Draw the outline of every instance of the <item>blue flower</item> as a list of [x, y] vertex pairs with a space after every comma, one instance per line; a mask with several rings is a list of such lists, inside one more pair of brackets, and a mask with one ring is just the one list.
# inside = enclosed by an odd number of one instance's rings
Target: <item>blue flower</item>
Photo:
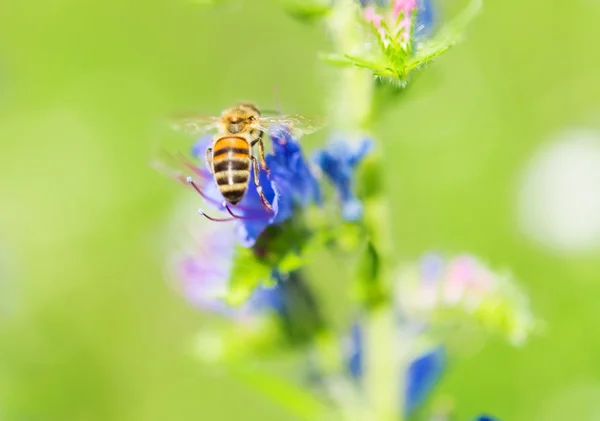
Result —
[[342, 207], [342, 217], [348, 221], [357, 221], [361, 219], [363, 210], [362, 204], [355, 195], [354, 190], [354, 173], [357, 166], [372, 148], [372, 141], [368, 139], [364, 139], [356, 148], [343, 141], [339, 140], [333, 141], [323, 149], [317, 151], [314, 156], [314, 160], [326, 176], [334, 185], [338, 193]]
[[435, 19], [435, 10], [432, 3], [432, 0], [418, 0], [417, 5], [417, 13], [415, 26], [414, 31], [414, 36], [417, 40], [420, 38], [428, 36], [432, 31], [434, 27]]
[[487, 415], [481, 415], [474, 420], [475, 421], [498, 421], [497, 419]]
[[271, 136], [273, 152], [265, 158], [271, 173], [271, 178], [275, 184], [277, 190], [281, 199], [288, 202], [291, 207], [294, 203], [303, 208], [313, 202], [320, 204], [321, 200], [320, 188], [307, 163], [297, 140], [293, 138], [288, 130], [280, 126], [271, 129]]
[[[234, 206], [229, 206], [235, 215], [240, 217], [236, 222], [236, 230], [238, 238], [242, 245], [246, 247], [252, 247], [260, 235], [268, 226], [280, 223], [290, 218], [296, 209], [305, 207], [312, 203], [320, 203], [320, 191], [316, 180], [311, 172], [305, 159], [299, 143], [285, 127], [276, 126], [271, 129], [272, 152], [266, 156], [266, 163], [270, 173], [261, 170], [259, 174], [260, 185], [266, 198], [273, 210], [268, 211], [263, 204], [254, 181], [254, 175], [252, 171], [247, 192], [241, 202]], [[196, 169], [202, 194], [209, 203], [222, 212], [226, 212], [223, 199], [206, 165]], [[205, 159], [205, 152], [211, 141], [211, 138], [202, 138], [192, 147], [192, 155], [201, 159]]]
[[353, 323], [349, 340], [350, 342], [350, 349], [348, 359], [348, 368], [352, 377], [359, 379], [363, 373], [362, 350], [362, 333], [360, 327], [358, 323]]
[[445, 349], [440, 346], [432, 351], [423, 355], [414, 361], [413, 361], [408, 370], [406, 382], [406, 387], [405, 410], [408, 415], [419, 405], [423, 403], [441, 377], [445, 364]]

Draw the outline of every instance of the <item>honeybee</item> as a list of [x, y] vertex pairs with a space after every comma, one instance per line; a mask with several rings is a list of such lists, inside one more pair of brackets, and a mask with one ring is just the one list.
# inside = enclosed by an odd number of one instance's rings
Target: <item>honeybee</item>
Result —
[[[195, 116], [178, 119], [173, 125], [173, 129], [196, 135], [216, 129], [217, 132], [210, 147], [206, 151], [206, 163], [221, 193], [227, 204], [236, 205], [243, 199], [248, 188], [251, 170], [254, 174], [254, 181], [262, 203], [266, 210], [271, 211], [271, 205], [264, 195], [260, 182], [259, 174], [261, 170], [269, 172], [265, 161], [264, 134], [273, 124], [280, 124], [287, 127], [295, 136], [311, 133], [319, 129], [322, 123], [315, 119], [311, 119], [297, 115], [291, 116], [262, 116], [260, 110], [254, 105], [250, 103], [240, 103], [234, 107], [224, 110], [220, 116]], [[253, 153], [254, 146], [258, 146], [258, 159]], [[199, 191], [198, 187], [188, 178], [189, 182]], [[229, 207], [225, 206], [231, 215]]]

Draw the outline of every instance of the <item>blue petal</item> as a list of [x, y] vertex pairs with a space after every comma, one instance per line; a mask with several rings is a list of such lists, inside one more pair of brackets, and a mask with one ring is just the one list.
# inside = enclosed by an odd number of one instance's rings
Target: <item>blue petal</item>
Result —
[[358, 323], [354, 323], [351, 328], [350, 343], [350, 354], [348, 360], [348, 368], [351, 375], [355, 378], [359, 378], [363, 375], [362, 340], [362, 333], [360, 327]]
[[235, 213], [247, 219], [242, 219], [238, 220], [236, 230], [241, 244], [246, 247], [250, 247], [254, 245], [258, 237], [269, 225], [282, 220], [288, 216], [285, 207], [283, 210], [273, 182], [269, 180], [265, 172], [261, 171], [259, 176], [260, 182], [265, 198], [271, 205], [273, 210], [271, 214], [265, 210], [254, 182], [254, 175], [252, 171], [247, 192], [241, 202], [237, 205], [232, 207]]
[[406, 415], [410, 414], [413, 410], [425, 400], [433, 388], [439, 380], [443, 371], [445, 363], [445, 351], [443, 347], [439, 347], [429, 353], [424, 355], [412, 362], [408, 370], [407, 377], [405, 401], [405, 405]]
[[434, 282], [440, 279], [444, 269], [445, 262], [442, 256], [438, 253], [430, 252], [421, 257], [420, 262], [420, 274], [422, 282]]
[[294, 139], [286, 128], [279, 126], [271, 128], [271, 136], [273, 153], [267, 157], [267, 163], [279, 194], [290, 199], [295, 203], [303, 207], [312, 202], [320, 203], [321, 199], [321, 195], [319, 186], [307, 163], [303, 154], [299, 143]]
[[431, 0], [419, 0], [417, 4], [417, 12], [415, 29], [414, 33], [414, 37], [417, 39], [427, 36], [431, 33], [434, 26], [435, 16], [435, 11]]
[[487, 415], [481, 415], [474, 420], [475, 421], [498, 421], [497, 419]]
[[[239, 232], [243, 245], [248, 247], [253, 245], [261, 233], [270, 225], [277, 224], [290, 218], [296, 206], [304, 207], [313, 202], [320, 203], [320, 189], [306, 162], [299, 144], [285, 127], [276, 126], [271, 129], [272, 151], [265, 159], [270, 172], [268, 176], [263, 170], [260, 174], [260, 182], [266, 198], [273, 206], [274, 214], [269, 217], [240, 221]], [[249, 189], [240, 205], [250, 209], [259, 209], [262, 205], [252, 178]], [[246, 216], [252, 217], [251, 213], [242, 213]]]
[[347, 199], [343, 205], [342, 210], [342, 218], [347, 221], [359, 221], [362, 217], [363, 211], [363, 207], [361, 202], [357, 198], [354, 197]]
[[354, 193], [354, 172], [356, 167], [362, 160], [372, 147], [372, 143], [370, 139], [365, 139], [354, 149], [347, 143], [339, 140], [333, 141], [325, 148], [317, 151], [314, 156], [315, 161], [335, 187], [339, 195], [342, 207], [342, 216], [345, 220], [352, 221], [358, 221], [362, 216], [362, 204], [356, 197]]
[[279, 282], [273, 287], [260, 286], [255, 290], [249, 299], [248, 304], [253, 311], [273, 310], [279, 313], [284, 311], [285, 301], [282, 288]]
[[196, 158], [204, 160], [207, 148], [211, 146], [213, 139], [213, 135], [207, 135], [197, 140], [194, 144], [191, 149], [191, 155]]

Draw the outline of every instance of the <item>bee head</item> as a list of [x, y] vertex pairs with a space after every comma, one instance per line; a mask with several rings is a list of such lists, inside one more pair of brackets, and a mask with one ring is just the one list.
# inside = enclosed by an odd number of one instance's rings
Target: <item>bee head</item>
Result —
[[229, 133], [234, 134], [250, 130], [254, 128], [258, 124], [260, 113], [258, 109], [253, 104], [241, 104], [233, 108], [224, 111], [221, 117], [221, 123]]

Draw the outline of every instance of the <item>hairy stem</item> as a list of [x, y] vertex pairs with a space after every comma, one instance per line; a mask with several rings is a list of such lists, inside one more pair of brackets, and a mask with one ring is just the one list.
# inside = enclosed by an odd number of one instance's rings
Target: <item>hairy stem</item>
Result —
[[[390, 226], [391, 216], [387, 194], [382, 185], [380, 144], [370, 158], [361, 175], [370, 180], [363, 184], [371, 191], [364, 191], [364, 217], [363, 222], [369, 251], [374, 252], [372, 277], [376, 278], [369, 280], [368, 289], [373, 293], [366, 295], [361, 303], [365, 309], [365, 392], [369, 409], [369, 419], [376, 421], [398, 421], [403, 415], [404, 378], [409, 362], [398, 354], [399, 346], [395, 332], [397, 328], [393, 310], [389, 307], [391, 283], [392, 252], [393, 248]], [[333, 128], [350, 142], [350, 147], [371, 132], [372, 116], [375, 107], [374, 94], [374, 77], [371, 71], [357, 67], [348, 67], [340, 71], [332, 103]], [[337, 54], [341, 56], [361, 50], [365, 39], [364, 28], [360, 21], [362, 12], [358, 3], [352, 0], [337, 0], [328, 22]]]
[[[342, 135], [348, 136], [350, 141], [355, 141], [369, 131], [371, 116], [373, 96], [373, 77], [370, 71], [356, 67], [349, 67], [341, 70], [337, 78], [337, 87], [332, 104], [333, 126]], [[335, 48], [341, 55], [350, 53], [361, 48], [363, 29], [356, 18], [360, 15], [360, 7], [354, 0], [340, 0], [335, 2], [334, 8], [328, 20], [328, 24]]]

